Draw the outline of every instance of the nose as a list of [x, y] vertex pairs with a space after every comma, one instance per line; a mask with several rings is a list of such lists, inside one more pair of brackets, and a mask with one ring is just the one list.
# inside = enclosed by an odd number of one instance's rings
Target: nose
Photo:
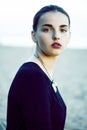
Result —
[[53, 31], [53, 40], [59, 40], [60, 38], [60, 33], [57, 31]]

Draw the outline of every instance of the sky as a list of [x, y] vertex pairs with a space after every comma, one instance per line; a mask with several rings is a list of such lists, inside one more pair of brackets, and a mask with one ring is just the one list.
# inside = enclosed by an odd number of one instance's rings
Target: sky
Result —
[[31, 0], [33, 1], [27, 0], [1, 0], [0, 3], [0, 43], [1, 45], [20, 46], [30, 46], [34, 45], [34, 44], [31, 38], [32, 24], [33, 17], [38, 10], [42, 7], [46, 5], [52, 4], [56, 4], [63, 7], [69, 14], [71, 19], [71, 39], [70, 43], [68, 47], [71, 48], [87, 48], [87, 10], [86, 4], [87, 6], [87, 0], [41, 0]]

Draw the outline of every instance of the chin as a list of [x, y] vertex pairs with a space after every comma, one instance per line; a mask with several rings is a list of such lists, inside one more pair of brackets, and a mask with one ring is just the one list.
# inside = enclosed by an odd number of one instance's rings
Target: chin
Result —
[[56, 57], [60, 55], [62, 53], [58, 53], [56, 54], [51, 54], [48, 56], [52, 57]]
[[58, 50], [58, 51], [54, 53], [54, 56], [58, 56], [64, 51], [62, 50]]

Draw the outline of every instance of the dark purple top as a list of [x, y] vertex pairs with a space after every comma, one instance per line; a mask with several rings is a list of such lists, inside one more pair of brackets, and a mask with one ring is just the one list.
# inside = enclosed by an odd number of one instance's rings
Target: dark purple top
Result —
[[6, 130], [64, 130], [64, 127], [66, 115], [66, 107], [64, 102], [60, 95], [59, 91], [55, 92], [52, 86], [52, 82], [50, 80], [44, 72], [37, 64], [32, 62], [28, 62], [28, 63], [23, 64], [20, 68], [15, 77], [10, 88], [8, 96], [7, 113], [7, 126]]

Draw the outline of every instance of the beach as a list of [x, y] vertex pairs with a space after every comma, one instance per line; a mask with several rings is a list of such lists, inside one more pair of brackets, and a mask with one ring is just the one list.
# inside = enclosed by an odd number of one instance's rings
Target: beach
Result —
[[[58, 85], [58, 88], [66, 104], [67, 108], [67, 115], [66, 119], [65, 130], [87, 130], [87, 87], [87, 49], [66, 49], [59, 57], [57, 61], [57, 65], [55, 67], [54, 73], [55, 79]], [[33, 47], [14, 47], [4, 46], [0, 46], [0, 130], [5, 130], [6, 123], [6, 119], [7, 101], [7, 97], [10, 86], [13, 79], [16, 73], [19, 68], [24, 62], [28, 62], [34, 50]]]

